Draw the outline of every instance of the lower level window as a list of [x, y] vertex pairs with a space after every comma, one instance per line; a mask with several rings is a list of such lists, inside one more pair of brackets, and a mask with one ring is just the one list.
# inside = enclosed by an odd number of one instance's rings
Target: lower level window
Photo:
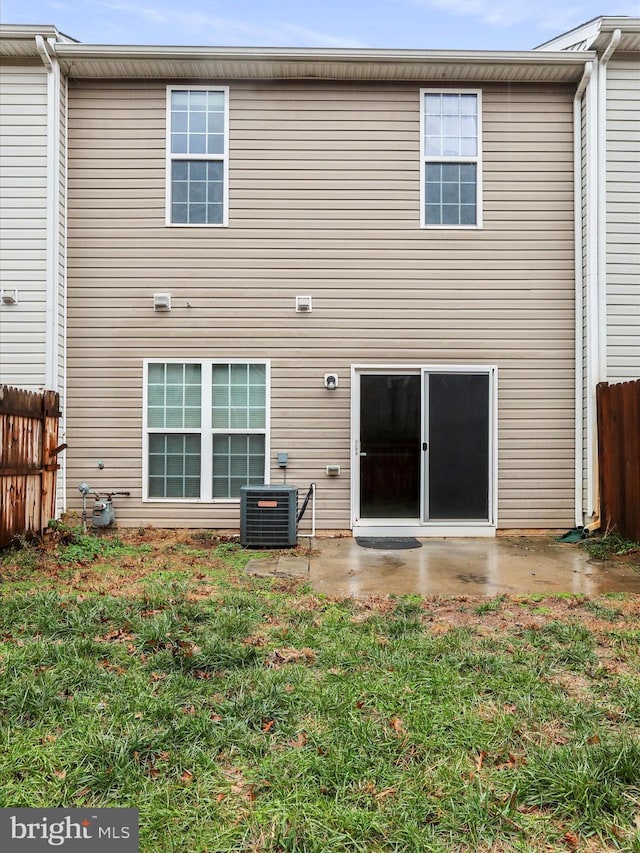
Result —
[[258, 484], [264, 483], [265, 435], [218, 435], [213, 436], [213, 497], [239, 497], [241, 485]]
[[241, 486], [265, 483], [267, 474], [268, 368], [267, 363], [221, 362], [208, 360], [195, 362], [147, 362], [145, 379], [146, 496], [151, 499], [196, 499], [203, 500], [239, 498]]
[[149, 497], [199, 498], [201, 478], [201, 454], [200, 437], [196, 435], [162, 434], [150, 434], [149, 439]]

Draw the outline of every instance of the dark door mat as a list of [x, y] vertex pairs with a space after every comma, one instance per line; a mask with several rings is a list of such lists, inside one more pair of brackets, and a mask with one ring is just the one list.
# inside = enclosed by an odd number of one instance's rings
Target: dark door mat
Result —
[[356, 537], [357, 544], [361, 547], [382, 550], [396, 550], [413, 549], [422, 547], [422, 543], [415, 538], [411, 537]]

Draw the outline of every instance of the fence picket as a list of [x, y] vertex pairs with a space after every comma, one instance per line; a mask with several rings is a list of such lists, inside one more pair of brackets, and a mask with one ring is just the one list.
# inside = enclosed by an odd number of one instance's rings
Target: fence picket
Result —
[[7, 545], [18, 535], [41, 535], [55, 514], [57, 459], [52, 453], [58, 446], [59, 406], [59, 394], [51, 391], [39, 393], [2, 385], [0, 389], [0, 547]]

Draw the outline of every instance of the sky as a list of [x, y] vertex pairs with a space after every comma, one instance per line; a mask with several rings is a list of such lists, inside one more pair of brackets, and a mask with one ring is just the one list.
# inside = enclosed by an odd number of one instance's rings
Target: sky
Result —
[[640, 0], [615, 0], [615, 5], [608, 7], [592, 0], [424, 0], [236, 0], [0, 0], [0, 24], [53, 24], [62, 32], [85, 43], [288, 47], [516, 50], [532, 48], [595, 17], [625, 15], [640, 18]]

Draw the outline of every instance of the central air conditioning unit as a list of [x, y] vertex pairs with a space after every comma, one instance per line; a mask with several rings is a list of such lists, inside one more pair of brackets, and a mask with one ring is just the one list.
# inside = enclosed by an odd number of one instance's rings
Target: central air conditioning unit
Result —
[[261, 486], [242, 486], [240, 492], [240, 541], [243, 546], [260, 548], [264, 547], [279, 548], [295, 547], [297, 543], [297, 487], [288, 486], [265, 485]]

